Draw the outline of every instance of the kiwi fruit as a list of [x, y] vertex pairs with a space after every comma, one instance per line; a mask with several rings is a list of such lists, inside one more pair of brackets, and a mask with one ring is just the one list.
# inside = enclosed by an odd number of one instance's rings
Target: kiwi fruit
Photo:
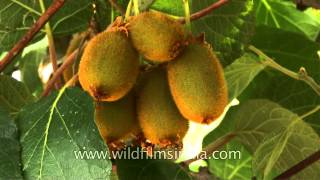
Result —
[[185, 50], [183, 54], [173, 61], [169, 62], [167, 68], [169, 85], [171, 93], [176, 104], [181, 113], [185, 118], [199, 123], [208, 124], [218, 118], [223, 112], [228, 102], [227, 86], [224, 77], [223, 69], [218, 59], [214, 53], [210, 45], [204, 42], [192, 42]]
[[102, 137], [109, 146], [110, 149], [118, 149], [122, 148], [126, 141], [138, 139], [141, 132], [137, 118], [136, 114], [135, 105], [135, 100], [134, 93], [130, 92], [130, 93], [121, 99], [117, 101], [111, 102], [95, 102], [95, 121], [100, 133]]
[[85, 49], [80, 62], [79, 69], [79, 80], [82, 87], [87, 92], [97, 101], [115, 101], [126, 95], [132, 88], [138, 75], [139, 69], [139, 55], [133, 47], [125, 31], [123, 31], [118, 28], [111, 28], [110, 30], [102, 32], [91, 39]]
[[184, 29], [182, 25], [177, 21], [160, 12], [145, 12], [135, 16], [131, 17], [129, 20], [128, 27], [129, 35], [131, 39], [134, 46], [138, 51], [141, 54], [147, 59], [158, 63], [169, 61], [173, 59], [178, 56], [183, 49], [184, 41]]
[[145, 72], [142, 77], [138, 86], [137, 109], [138, 119], [143, 132], [146, 139], [150, 141], [152, 144], [157, 145], [164, 148], [167, 147], [181, 147], [181, 141], [185, 134], [188, 128], [188, 122], [179, 112], [171, 96], [168, 84], [166, 71], [163, 68], [159, 67], [147, 72]]

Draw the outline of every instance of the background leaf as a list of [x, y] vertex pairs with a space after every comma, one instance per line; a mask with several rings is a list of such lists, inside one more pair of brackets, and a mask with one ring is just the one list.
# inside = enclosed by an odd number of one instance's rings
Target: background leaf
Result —
[[228, 87], [229, 101], [239, 96], [250, 83], [254, 78], [257, 75], [263, 70], [265, 66], [263, 64], [259, 63], [259, 59], [254, 55], [246, 53], [241, 57], [236, 60], [230, 65], [225, 68], [224, 71], [225, 78], [227, 82]]
[[19, 82], [11, 77], [3, 75], [0, 75], [0, 109], [2, 108], [9, 112], [11, 116], [15, 116], [20, 110], [22, 107], [31, 102], [35, 99], [34, 98], [28, 89], [23, 83]]
[[257, 25], [268, 25], [266, 26], [282, 29], [288, 31], [294, 32], [305, 35], [307, 37], [312, 40], [316, 39], [319, 33], [320, 29], [320, 24], [318, 20], [314, 17], [304, 12], [297, 10], [295, 4], [289, 1], [277, 0], [255, 0], [256, 15], [256, 19]]
[[19, 115], [18, 120], [20, 132], [20, 140], [22, 147], [22, 158], [24, 174], [27, 179], [42, 178], [50, 178], [54, 177], [67, 179], [74, 178], [94, 179], [99, 178], [109, 178], [111, 169], [111, 163], [108, 159], [77, 159], [74, 153], [79, 151], [86, 152], [90, 151], [107, 152], [107, 148], [100, 136], [97, 128], [94, 122], [93, 111], [93, 103], [90, 97], [78, 89], [68, 89], [64, 92], [54, 93], [48, 97], [26, 107], [22, 111]]
[[[29, 29], [35, 21], [39, 18], [42, 13], [38, 1], [24, 0], [10, 0], [6, 1], [2, 0], [0, 3], [0, 52], [9, 50]], [[90, 18], [92, 14], [91, 0], [83, 0], [79, 1], [66, 1], [64, 5], [49, 21], [51, 25], [54, 35], [68, 35], [77, 32], [82, 31], [88, 26]], [[43, 37], [44, 33], [43, 30], [35, 36], [34, 40], [38, 40], [39, 38]], [[44, 0], [46, 7], [49, 7], [53, 0]]]
[[[320, 61], [317, 52], [320, 48], [320, 44], [308, 40], [305, 36], [294, 33], [268, 27], [264, 26], [257, 27], [257, 32], [253, 40], [254, 45], [271, 57], [278, 63], [291, 70], [297, 72], [301, 66], [305, 67], [310, 75], [319, 83], [320, 81]], [[267, 68], [264, 72], [260, 73], [240, 97], [240, 101], [250, 98], [267, 98], [272, 101], [276, 102], [295, 113], [302, 114], [309, 111], [320, 104], [320, 97], [307, 85], [303, 82], [295, 80], [273, 69]], [[320, 129], [318, 117], [320, 116], [320, 111], [304, 119], [319, 133]]]
[[28, 88], [31, 92], [37, 95], [41, 93], [43, 88], [42, 86], [43, 86], [42, 82], [39, 76], [39, 65], [47, 58], [47, 51], [48, 43], [46, 38], [44, 38], [44, 39], [26, 47], [23, 52], [21, 60], [19, 62], [19, 67], [21, 74], [21, 80]]
[[[301, 161], [316, 151], [319, 147], [319, 138], [310, 126], [300, 122], [294, 126], [292, 130], [286, 131], [282, 131], [278, 133], [272, 133], [268, 135], [265, 139], [258, 147], [253, 157], [253, 170], [256, 176], [262, 172], [269, 173], [270, 168], [277, 170], [278, 174], [283, 172], [297, 163]], [[316, 162], [290, 179], [313, 179], [315, 180], [319, 178], [320, 174], [320, 163]], [[271, 176], [273, 175], [265, 174], [267, 175]]]
[[[236, 131], [239, 141], [243, 143], [250, 152], [255, 152], [253, 160], [253, 164], [254, 172], [264, 172], [264, 175], [269, 175], [274, 166], [279, 174], [299, 162], [319, 149], [320, 149], [320, 139], [319, 137], [312, 128], [295, 114], [275, 103], [268, 100], [250, 100], [241, 105], [236, 117]], [[320, 162], [309, 167], [294, 177], [297, 179], [313, 179], [320, 176], [319, 169]]]
[[[177, 164], [170, 160], [153, 159], [140, 151], [141, 150], [129, 148], [131, 153], [136, 150], [144, 156], [137, 159], [116, 159], [117, 171], [120, 180], [147, 180], [151, 179], [156, 180], [171, 180], [175, 179], [192, 180], [193, 178], [185, 172], [185, 170]], [[129, 152], [127, 148], [125, 152]]]
[[184, 16], [184, 8], [183, 1], [181, 0], [155, 0], [151, 7], [153, 9], [163, 12], [173, 15], [178, 16]]
[[22, 179], [21, 165], [20, 160], [20, 146], [18, 138], [17, 129], [16, 125], [14, 123], [13, 119], [10, 118], [8, 112], [3, 109], [0, 109], [0, 147], [1, 151], [0, 156], [0, 179]]
[[[226, 159], [215, 159], [211, 158], [208, 162], [209, 162], [209, 169], [212, 173], [225, 180], [246, 180], [251, 179], [252, 175], [252, 171], [251, 166], [252, 157], [250, 153], [240, 144], [235, 141], [231, 141], [223, 148], [218, 150], [221, 152], [224, 151], [229, 154], [233, 152], [234, 157], [229, 157]], [[240, 159], [238, 159], [239, 157], [240, 154]]]
[[[239, 138], [240, 142], [246, 146], [250, 152], [254, 152], [262, 141], [263, 141], [268, 134], [278, 132], [287, 128], [291, 124], [293, 120], [295, 120], [299, 117], [295, 114], [275, 103], [268, 100], [259, 99], [257, 100], [250, 100], [245, 102], [241, 104], [238, 111], [236, 115], [235, 128], [235, 132]], [[305, 123], [303, 127], [308, 125]], [[318, 137], [316, 134], [312, 136]], [[302, 125], [304, 123], [301, 119]]]
[[[198, 34], [204, 32], [206, 36], [206, 40], [212, 45], [220, 58], [223, 64], [225, 65], [229, 64], [237, 58], [241, 56], [244, 50], [245, 45], [249, 43], [252, 36], [254, 32], [254, 14], [253, 1], [249, 0], [234, 0], [229, 2], [225, 5], [215, 10], [211, 13], [204, 17], [192, 23], [192, 29], [195, 34]], [[208, 0], [204, 1], [192, 1], [192, 11], [196, 12], [210, 5], [216, 1], [214, 0]]]

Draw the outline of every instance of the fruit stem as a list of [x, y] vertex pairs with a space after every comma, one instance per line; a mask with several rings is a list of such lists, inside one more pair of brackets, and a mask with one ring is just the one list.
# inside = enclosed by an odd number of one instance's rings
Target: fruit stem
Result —
[[320, 105], [317, 106], [308, 112], [300, 116], [301, 119], [304, 119], [309, 116], [319, 111], [320, 109]]
[[[51, 60], [52, 65], [53, 69], [53, 72], [57, 71], [58, 68], [57, 57], [55, 46], [52, 30], [50, 25], [48, 21], [45, 25], [45, 31], [48, 39], [50, 60]], [[46, 10], [43, 0], [39, 0], [40, 7], [42, 12], [42, 14], [44, 14]], [[61, 86], [61, 82], [59, 79], [55, 84], [55, 85], [58, 90]]]
[[113, 22], [115, 17], [114, 13], [114, 9], [112, 5], [111, 10], [111, 22]]
[[185, 16], [186, 28], [190, 33], [191, 31], [191, 25], [190, 16], [191, 18], [190, 11], [189, 0], [183, 0], [184, 6]]
[[125, 15], [125, 21], [127, 21], [131, 13], [132, 8], [132, 4], [133, 4], [132, 0], [130, 0], [127, 7]]
[[139, 0], [133, 0], [134, 14], [137, 15], [139, 14]]
[[302, 66], [299, 70], [299, 72], [294, 72], [282, 66], [269, 57], [260, 50], [255, 47], [251, 45], [250, 44], [249, 49], [255, 53], [262, 59], [261, 63], [265, 65], [275, 69], [292, 78], [298, 80], [305, 82], [307, 84], [320, 96], [320, 86], [313, 78], [309, 76], [305, 68], [303, 67]]

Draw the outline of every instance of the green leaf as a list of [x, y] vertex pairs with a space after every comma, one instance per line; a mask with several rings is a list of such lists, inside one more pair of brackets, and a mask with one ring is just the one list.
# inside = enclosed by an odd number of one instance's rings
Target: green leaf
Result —
[[[240, 152], [241, 158], [239, 159], [212, 159], [212, 158], [208, 161], [209, 165], [209, 169], [211, 173], [221, 178], [221, 179], [236, 180], [247, 179], [251, 179], [252, 175], [251, 164], [252, 155], [246, 149], [243, 145], [234, 140], [228, 142], [224, 147], [218, 150], [219, 152], [224, 151], [230, 152], [231, 151], [236, 151]], [[226, 135], [233, 132], [234, 128], [234, 123], [237, 118], [234, 118], [236, 114], [237, 106], [231, 107], [223, 120], [219, 126], [207, 135], [203, 142], [203, 147], [205, 147], [209, 144]]]
[[10, 118], [8, 112], [7, 112], [2, 109], [0, 109], [0, 147], [1, 151], [0, 156], [0, 179], [22, 179], [22, 174], [20, 164], [20, 145], [18, 139], [17, 132], [17, 128], [15, 124], [14, 123], [13, 119]]
[[43, 86], [42, 82], [39, 76], [39, 72], [38, 71], [40, 63], [47, 57], [47, 41], [48, 40], [44, 39], [40, 41], [29, 46], [24, 49], [22, 58], [19, 63], [19, 67], [21, 74], [21, 80], [28, 88], [32, 93], [39, 94], [42, 92]]
[[108, 25], [110, 24], [112, 15], [110, 3], [108, 1], [104, 0], [96, 0], [96, 12], [95, 16], [98, 30], [101, 31], [102, 31], [107, 28]]
[[[41, 10], [39, 5], [39, 1], [10, 0], [6, 1], [0, 1], [0, 51], [6, 51], [10, 49], [30, 28], [33, 24], [41, 15]], [[49, 21], [53, 31], [54, 35], [68, 35], [76, 32], [83, 31], [87, 27], [92, 13], [91, 0], [83, 0], [79, 1], [66, 1], [64, 5]], [[34, 41], [40, 39], [44, 34], [43, 30], [34, 37]], [[44, 0], [46, 8], [48, 8], [54, 0]]]
[[294, 32], [305, 35], [307, 37], [312, 40], [315, 40], [317, 36], [320, 31], [320, 25], [319, 21], [312, 16], [304, 12], [297, 10], [295, 6], [292, 2], [288, 2], [280, 0], [255, 0], [256, 14], [256, 20], [258, 25], [266, 25], [271, 27], [278, 28], [288, 31]]
[[[252, 175], [252, 171], [251, 166], [252, 157], [250, 153], [240, 144], [234, 141], [229, 142], [224, 148], [218, 150], [221, 152], [225, 151], [225, 152], [230, 154], [231, 155], [230, 159], [215, 159], [211, 158], [209, 161], [209, 169], [212, 173], [225, 180], [244, 180], [251, 179]], [[236, 159], [239, 158], [238, 154], [239, 156], [240, 154], [240, 159]]]
[[[253, 1], [249, 0], [234, 0], [229, 2], [223, 6], [215, 10], [211, 13], [192, 23], [192, 28], [194, 33], [197, 34], [204, 32], [206, 36], [206, 40], [212, 45], [220, 58], [223, 64], [225, 65], [229, 64], [237, 58], [241, 56], [244, 50], [245, 45], [249, 43], [254, 31], [254, 14]], [[209, 0], [205, 1], [193, 1], [192, 6], [192, 11], [196, 12], [210, 5], [216, 1], [214, 0]]]
[[[319, 138], [315, 136], [316, 134], [310, 130], [310, 127], [304, 129], [300, 129], [297, 125], [289, 137], [285, 134], [281, 133], [276, 135], [275, 134], [271, 134], [267, 136], [265, 141], [262, 142], [256, 151], [253, 160], [253, 170], [257, 177], [260, 173], [264, 171], [267, 177], [275, 176], [283, 172], [294, 165], [303, 160], [316, 151], [319, 147]], [[318, 179], [320, 175], [320, 163], [316, 162], [294, 176], [290, 178], [294, 180], [305, 179]], [[277, 173], [272, 175], [266, 174], [270, 168], [277, 170]]]
[[[262, 141], [266, 138], [268, 134], [281, 131], [287, 128], [293, 121], [297, 119], [297, 115], [275, 103], [271, 101], [263, 99], [258, 99], [256, 100], [251, 100], [241, 103], [238, 111], [236, 115], [235, 125], [235, 129], [234, 131], [242, 144], [244, 144], [250, 152], [254, 152]], [[300, 119], [302, 124], [305, 123], [304, 127], [308, 125]]]
[[[62, 89], [58, 94], [54, 93], [48, 97], [25, 107], [18, 116], [18, 122], [20, 133], [20, 140], [22, 148], [22, 161], [25, 178], [30, 179], [44, 179], [54, 177], [61, 179], [86, 179], [109, 178], [111, 171], [111, 165], [108, 154], [104, 157], [102, 153], [108, 153], [107, 148], [100, 136], [97, 128], [94, 122], [93, 102], [89, 96], [77, 88], [75, 89]], [[79, 158], [79, 151], [83, 153], [93, 154], [93, 156], [83, 159]], [[100, 160], [97, 154], [95, 153], [100, 153]]]
[[10, 115], [14, 116], [19, 112], [21, 108], [27, 104], [32, 102], [35, 98], [33, 97], [28, 89], [23, 83], [19, 82], [11, 77], [3, 75], [1, 76], [0, 77], [0, 108], [2, 108], [6, 110], [10, 113]]
[[[120, 180], [150, 180], [148, 179], [157, 180], [171, 180], [175, 179], [188, 180], [192, 180], [193, 178], [185, 172], [185, 170], [177, 164], [170, 160], [153, 159], [142, 152], [141, 150], [129, 148], [121, 152], [128, 153], [128, 152], [132, 155], [136, 153], [133, 152], [137, 152], [136, 154], [139, 154], [139, 158], [135, 159], [116, 159], [117, 171]], [[130, 149], [130, 151], [127, 150]]]
[[[275, 60], [279, 64], [293, 71], [297, 72], [301, 66], [305, 67], [308, 72], [308, 74], [314, 78], [316, 82], [320, 83], [320, 61], [317, 52], [320, 48], [320, 44], [308, 40], [305, 36], [298, 34], [264, 26], [260, 26], [256, 28], [257, 33], [253, 39], [253, 42], [256, 47], [260, 49]], [[293, 79], [271, 68], [267, 68], [265, 72], [260, 73], [248, 87], [244, 93], [240, 96], [240, 101], [248, 98], [267, 98], [298, 114], [304, 114], [320, 104], [320, 97], [306, 84], [304, 82]], [[309, 116], [305, 120], [320, 133], [320, 129], [319, 120], [320, 112], [319, 112]]]
[[228, 86], [229, 101], [239, 96], [250, 83], [254, 78], [256, 76], [263, 70], [265, 66], [263, 64], [259, 63], [259, 59], [255, 56], [251, 54], [246, 53], [241, 57], [234, 61], [231, 65], [227, 66], [224, 70], [224, 73]]
[[[242, 142], [254, 153], [253, 162], [253, 170], [256, 176], [261, 172], [264, 178], [269, 178], [273, 169], [274, 169], [279, 173], [283, 172], [297, 163], [301, 161], [313, 153], [320, 149], [320, 138], [314, 130], [297, 115], [275, 103], [268, 100], [251, 100], [243, 104], [240, 109], [238, 114], [239, 116], [236, 127], [241, 142]], [[300, 173], [296, 175], [291, 179], [315, 179], [320, 176], [320, 161], [304, 170]]]
[[183, 0], [155, 0], [151, 7], [153, 9], [163, 12], [173, 15], [178, 16], [184, 16], [184, 9]]

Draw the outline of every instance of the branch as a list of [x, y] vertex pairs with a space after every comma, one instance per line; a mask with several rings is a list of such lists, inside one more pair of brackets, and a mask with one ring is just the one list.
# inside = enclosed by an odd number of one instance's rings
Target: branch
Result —
[[[191, 21], [196, 20], [204, 16], [209, 14], [210, 13], [214, 10], [220, 7], [229, 2], [229, 0], [220, 0], [203, 9], [197, 12], [192, 14], [190, 18]], [[186, 23], [186, 19], [183, 17], [178, 20], [182, 23]]]
[[55, 83], [63, 73], [66, 68], [67, 68], [74, 63], [79, 52], [79, 49], [77, 49], [71, 53], [63, 63], [57, 70], [53, 75], [51, 79], [48, 82], [41, 96], [43, 97], [48, 95], [51, 90], [53, 87]]
[[23, 50], [23, 49], [32, 39], [40, 30], [51, 17], [64, 5], [65, 1], [66, 0], [55, 0], [52, 4], [42, 16], [37, 20], [26, 34], [21, 38], [19, 42], [15, 44], [15, 45], [6, 55], [0, 62], [0, 72], [3, 71], [6, 66], [11, 63], [14, 57]]
[[204, 152], [199, 153], [198, 155], [191, 159], [185, 161], [181, 163], [182, 165], [183, 166], [187, 166], [193, 162], [201, 159], [201, 155], [205, 152], [206, 155], [212, 155], [213, 152], [221, 148], [226, 144], [232, 140], [232, 139], [236, 137], [236, 134], [232, 132], [226, 135], [222, 137], [221, 137], [212, 143], [210, 144], [205, 148], [204, 147]]
[[308, 75], [308, 74], [305, 68], [303, 67], [301, 67], [298, 73], [292, 71], [284, 67], [277, 63], [272, 59], [265, 54], [260, 50], [256, 48], [253, 46], [249, 46], [250, 51], [251, 50], [265, 60], [261, 61], [261, 63], [265, 65], [273, 68], [294, 79], [302, 81], [309, 85], [320, 97], [320, 85], [316, 83], [314, 79]]
[[320, 160], [320, 150], [318, 150], [318, 151], [309, 156], [305, 159], [298, 163], [281, 174], [275, 178], [275, 180], [288, 179], [294, 175], [298, 173], [314, 163], [319, 160]]
[[120, 6], [117, 2], [117, 0], [109, 0], [109, 2], [111, 5], [112, 6], [121, 13], [122, 16], [126, 15], [125, 14], [125, 9], [124, 11], [123, 7]]

